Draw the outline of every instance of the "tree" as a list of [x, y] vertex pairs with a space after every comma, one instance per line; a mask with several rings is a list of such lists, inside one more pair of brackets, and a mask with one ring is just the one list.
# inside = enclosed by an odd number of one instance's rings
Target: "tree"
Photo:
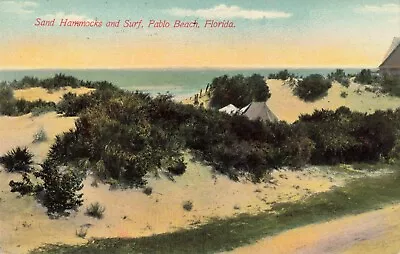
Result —
[[67, 210], [75, 209], [83, 204], [83, 194], [78, 192], [82, 190], [83, 186], [82, 181], [83, 176], [79, 175], [77, 171], [70, 167], [64, 166], [56, 166], [49, 162], [46, 162], [41, 165], [42, 170], [34, 173], [35, 176], [43, 181], [42, 189], [44, 193], [43, 200], [43, 205], [48, 209], [47, 213], [50, 215], [68, 214]]
[[370, 69], [362, 69], [361, 72], [356, 75], [355, 82], [362, 84], [372, 84], [373, 82], [373, 78], [372, 73]]
[[246, 77], [242, 75], [238, 75], [231, 77], [226, 75], [215, 78], [212, 82], [210, 86], [211, 95], [210, 102], [211, 107], [216, 108], [220, 108], [225, 106], [229, 104], [233, 104], [238, 107], [243, 107], [247, 105], [253, 101], [266, 101], [270, 98], [271, 94], [269, 88], [265, 82], [264, 77], [258, 74], [253, 74], [252, 76]]
[[328, 90], [331, 88], [332, 84], [330, 80], [324, 78], [322, 75], [318, 74], [312, 74], [301, 80], [294, 89], [294, 94], [300, 98], [305, 101], [314, 101], [324, 96], [326, 96]]

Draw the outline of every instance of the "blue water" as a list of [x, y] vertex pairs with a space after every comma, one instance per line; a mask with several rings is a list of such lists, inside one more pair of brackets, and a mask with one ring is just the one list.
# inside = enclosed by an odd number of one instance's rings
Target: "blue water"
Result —
[[[98, 81], [105, 80], [110, 82], [122, 88], [129, 90], [137, 90], [150, 93], [154, 95], [159, 93], [163, 94], [168, 92], [180, 98], [194, 94], [211, 82], [213, 78], [226, 74], [231, 75], [239, 74], [248, 75], [255, 73], [267, 76], [272, 73], [275, 73], [284, 68], [275, 69], [271, 68], [267, 69], [105, 69], [81, 69], [77, 70], [71, 69], [26, 70], [0, 70], [0, 81], [8, 81], [19, 80], [26, 76], [34, 76], [40, 78], [48, 78], [53, 76], [57, 73], [62, 73], [76, 77], [82, 80]], [[315, 73], [326, 75], [335, 70], [326, 68], [322, 69], [288, 69], [289, 71], [300, 76], [305, 76]], [[346, 73], [356, 73], [361, 70], [353, 68], [351, 69], [344, 69]]]

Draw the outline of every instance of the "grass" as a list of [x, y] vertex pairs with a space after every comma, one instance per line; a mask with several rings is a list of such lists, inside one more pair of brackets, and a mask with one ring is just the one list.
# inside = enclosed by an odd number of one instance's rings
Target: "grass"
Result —
[[80, 227], [79, 230], [76, 230], [76, 236], [84, 239], [86, 237], [88, 229], [85, 227]]
[[[215, 220], [205, 225], [200, 226], [194, 229], [189, 229], [147, 237], [135, 238], [119, 238], [97, 239], [85, 245], [70, 246], [66, 245], [50, 245], [33, 251], [32, 254], [41, 253], [72, 253], [76, 254], [87, 253], [109, 254], [114, 253], [214, 253], [233, 249], [253, 242], [267, 236], [276, 234], [285, 230], [317, 222], [333, 219], [350, 214], [356, 214], [374, 209], [378, 209], [385, 205], [400, 201], [400, 172], [376, 177], [367, 177], [354, 180], [343, 187], [339, 187], [329, 192], [316, 194], [304, 200], [292, 203], [277, 204], [273, 208], [275, 213], [265, 212], [255, 216], [243, 215], [233, 218], [221, 220]], [[397, 169], [400, 167], [394, 165], [390, 168]]]
[[48, 137], [43, 127], [42, 127], [33, 135], [33, 139], [32, 143], [38, 143], [46, 141], [48, 138]]
[[87, 207], [85, 214], [88, 216], [93, 217], [98, 219], [102, 219], [104, 215], [105, 209], [99, 202], [96, 202], [91, 204], [89, 205], [91, 206]]

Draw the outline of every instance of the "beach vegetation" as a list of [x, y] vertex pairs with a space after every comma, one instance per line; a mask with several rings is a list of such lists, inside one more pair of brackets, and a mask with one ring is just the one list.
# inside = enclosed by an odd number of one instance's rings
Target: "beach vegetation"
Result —
[[76, 236], [83, 239], [86, 237], [88, 231], [88, 227], [81, 226], [78, 231], [77, 229], [76, 232]]
[[331, 72], [328, 76], [327, 78], [332, 81], [335, 81], [339, 83], [345, 87], [349, 87], [350, 83], [350, 80], [348, 75], [346, 75], [345, 71], [342, 69], [336, 69], [335, 72]]
[[38, 143], [46, 141], [48, 137], [47, 138], [47, 133], [45, 131], [43, 127], [42, 127], [33, 135], [33, 139], [32, 143]]
[[268, 79], [273, 79], [284, 80], [284, 81], [288, 79], [292, 79], [297, 77], [294, 73], [290, 73], [287, 69], [283, 70], [282, 70], [276, 73], [272, 73], [268, 75]]
[[327, 95], [328, 90], [332, 87], [332, 83], [330, 80], [319, 74], [311, 74], [298, 82], [296, 86], [294, 87], [293, 92], [293, 93], [301, 99], [307, 102], [311, 102], [319, 99]]
[[214, 78], [210, 86], [210, 91], [211, 95], [210, 102], [210, 107], [218, 109], [230, 104], [233, 104], [238, 107], [243, 107], [247, 105], [253, 101], [259, 102], [260, 101], [267, 101], [271, 96], [268, 85], [266, 85], [264, 77], [258, 74], [254, 74], [245, 78], [243, 75], [230, 76], [226, 75]]
[[65, 216], [69, 215], [69, 211], [77, 208], [83, 204], [83, 194], [78, 192], [83, 188], [82, 179], [83, 181], [83, 175], [69, 166], [57, 166], [47, 161], [40, 165], [41, 168], [34, 171], [33, 170], [32, 175], [23, 174], [23, 181], [10, 181], [11, 192], [18, 192], [22, 195], [30, 194], [35, 196], [41, 204], [47, 208], [47, 214], [52, 217]]
[[98, 202], [94, 202], [96, 203], [91, 203], [86, 209], [85, 215], [95, 218], [100, 219], [102, 219], [104, 215], [105, 210], [106, 210], [104, 206], [103, 206]]
[[370, 85], [374, 83], [379, 83], [379, 77], [369, 69], [363, 69], [358, 73], [356, 74], [355, 78], [355, 82], [361, 84], [366, 85]]
[[381, 85], [383, 89], [383, 92], [389, 93], [391, 95], [400, 97], [400, 78], [395, 76], [385, 75], [382, 78]]
[[17, 147], [9, 151], [4, 155], [0, 157], [0, 162], [8, 172], [30, 172], [32, 169], [33, 161], [33, 157], [34, 155], [29, 151], [27, 147]]
[[193, 208], [193, 202], [189, 200], [186, 201], [182, 203], [184, 204], [182, 206], [185, 211], [191, 211]]
[[47, 111], [51, 111], [55, 110], [56, 106], [55, 102], [47, 102], [42, 100], [28, 101], [24, 99], [15, 99], [12, 87], [8, 84], [4, 83], [0, 83], [0, 115], [17, 116], [27, 114], [33, 111], [37, 113], [44, 110]]
[[84, 87], [97, 89], [101, 90], [108, 89], [117, 89], [112, 83], [105, 81], [86, 81], [80, 80], [75, 77], [61, 73], [56, 73], [53, 77], [42, 79], [36, 77], [28, 76], [23, 77], [20, 81], [15, 80], [9, 83], [11, 88], [16, 89], [24, 89], [34, 87], [41, 87], [51, 91], [57, 90], [64, 87], [70, 87], [75, 88]]
[[148, 186], [143, 189], [143, 193], [147, 195], [148, 196], [150, 196], [153, 192], [153, 188]]

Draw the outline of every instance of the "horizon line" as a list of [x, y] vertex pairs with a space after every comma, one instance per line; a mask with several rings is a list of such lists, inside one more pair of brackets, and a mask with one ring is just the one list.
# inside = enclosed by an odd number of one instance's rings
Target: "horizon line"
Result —
[[37, 71], [56, 70], [207, 70], [205, 69], [214, 70], [241, 70], [264, 69], [344, 69], [342, 68], [351, 69], [358, 69], [362, 68], [369, 69], [376, 69], [380, 68], [376, 66], [360, 65], [357, 66], [353, 65], [330, 65], [328, 66], [208, 66], [195, 67], [181, 66], [152, 67], [151, 66], [139, 67], [42, 67], [37, 68], [33, 67], [11, 67], [1, 68], [0, 66], [0, 71], [16, 71], [33, 70]]

